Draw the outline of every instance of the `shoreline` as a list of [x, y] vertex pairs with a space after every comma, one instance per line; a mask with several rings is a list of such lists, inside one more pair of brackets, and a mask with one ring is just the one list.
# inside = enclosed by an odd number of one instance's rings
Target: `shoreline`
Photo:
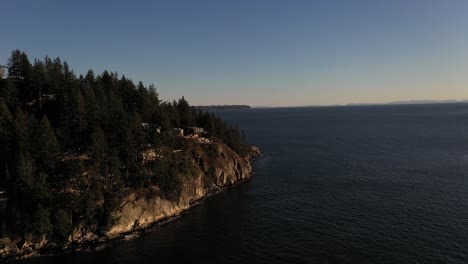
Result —
[[[250, 178], [247, 179], [241, 180], [233, 184], [224, 186], [224, 187], [208, 194], [202, 198], [194, 202], [186, 209], [175, 215], [166, 217], [148, 225], [140, 227], [132, 231], [120, 233], [119, 235], [101, 237], [91, 241], [87, 241], [76, 246], [72, 246], [65, 248], [45, 248], [33, 253], [32, 255], [23, 255], [13, 259], [17, 260], [38, 257], [43, 257], [68, 254], [83, 252], [90, 252], [99, 251], [122, 241], [135, 239], [144, 234], [155, 232], [161, 227], [172, 222], [189, 213], [191, 209], [197, 206], [202, 202], [228, 189], [249, 181], [250, 181]], [[252, 176], [256, 173], [253, 173], [249, 176]]]
[[[160, 227], [169, 223], [189, 213], [190, 209], [198, 205], [205, 200], [228, 189], [232, 188], [240, 184], [250, 181], [250, 179], [256, 172], [251, 172], [247, 178], [239, 180], [233, 183], [217, 187], [208, 192], [202, 197], [189, 203], [188, 207], [173, 215], [168, 216], [151, 223], [139, 226], [130, 231], [123, 232], [113, 235], [105, 235], [92, 240], [86, 240], [82, 242], [74, 241], [59, 245], [54, 243], [35, 249], [16, 249], [0, 256], [0, 260], [5, 263], [9, 263], [13, 261], [31, 258], [63, 255], [81, 252], [91, 252], [98, 251], [124, 240], [129, 240], [137, 238], [141, 235], [157, 231]], [[263, 156], [263, 152], [256, 146], [250, 146], [250, 152], [244, 157], [250, 165], [251, 164]]]

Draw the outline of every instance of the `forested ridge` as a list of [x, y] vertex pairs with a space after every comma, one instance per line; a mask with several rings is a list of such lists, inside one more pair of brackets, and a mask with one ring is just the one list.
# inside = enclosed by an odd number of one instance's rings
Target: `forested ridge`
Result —
[[[24, 52], [14, 50], [6, 65], [7, 73], [0, 81], [0, 187], [8, 201], [8, 213], [0, 229], [0, 237], [25, 236], [44, 236], [58, 241], [67, 239], [76, 223], [89, 223], [103, 230], [112, 222], [111, 213], [119, 203], [120, 196], [127, 191], [157, 186], [164, 198], [177, 199], [182, 177], [190, 177], [197, 154], [193, 149], [196, 140], [175, 134], [175, 128], [201, 127], [206, 131], [203, 137], [215, 142], [222, 142], [241, 155], [248, 149], [245, 134], [227, 124], [214, 114], [192, 108], [184, 98], [171, 102], [161, 101], [154, 85], [146, 87], [114, 72], [104, 71], [100, 76], [89, 70], [86, 75], [77, 76], [66, 63], [57, 58], [53, 59], [46, 56], [43, 60], [36, 59], [32, 63]], [[151, 159], [145, 158], [145, 153], [154, 154]]]

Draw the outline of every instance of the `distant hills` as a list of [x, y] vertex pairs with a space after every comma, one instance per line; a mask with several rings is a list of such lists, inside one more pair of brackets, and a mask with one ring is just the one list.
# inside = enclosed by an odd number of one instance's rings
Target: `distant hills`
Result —
[[197, 109], [213, 111], [214, 110], [236, 110], [247, 109], [251, 109], [251, 106], [247, 105], [209, 105], [207, 106], [193, 106], [193, 108]]
[[376, 105], [401, 105], [422, 104], [436, 104], [457, 103], [467, 103], [468, 101], [468, 100], [408, 100], [406, 101], [395, 101], [384, 103], [355, 103], [345, 104], [348, 106], [357, 106]]
[[392, 105], [399, 104], [430, 104], [447, 103], [451, 103], [464, 102], [468, 102], [465, 100], [461, 101], [455, 100], [409, 100], [407, 101], [395, 101], [387, 103], [388, 104], [394, 104]]
[[291, 107], [310, 107], [333, 106], [362, 106], [385, 105], [401, 105], [432, 104], [436, 104], [459, 103], [468, 103], [468, 100], [406, 100], [404, 101], [395, 101], [380, 103], [351, 103], [340, 105], [315, 105], [293, 106], [260, 106], [238, 105], [209, 105], [191, 106], [195, 109], [198, 109], [211, 111], [224, 110], [231, 110], [254, 109], [264, 108]]

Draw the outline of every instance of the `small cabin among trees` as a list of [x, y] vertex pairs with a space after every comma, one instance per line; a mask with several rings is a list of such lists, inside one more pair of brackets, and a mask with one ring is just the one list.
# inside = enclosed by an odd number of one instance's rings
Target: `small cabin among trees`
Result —
[[188, 135], [197, 136], [205, 133], [204, 129], [200, 127], [188, 127], [186, 130], [186, 135]]

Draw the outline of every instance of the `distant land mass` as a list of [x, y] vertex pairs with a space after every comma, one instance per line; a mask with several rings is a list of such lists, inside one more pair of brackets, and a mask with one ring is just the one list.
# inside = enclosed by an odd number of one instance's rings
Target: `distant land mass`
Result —
[[449, 103], [453, 103], [462, 102], [466, 102], [466, 100], [460, 100], [462, 101], [456, 100], [408, 100], [406, 101], [395, 101], [387, 103], [388, 104], [430, 104]]
[[272, 106], [252, 106], [252, 108], [275, 108]]
[[468, 100], [407, 100], [405, 101], [395, 101], [384, 103], [350, 103], [345, 105], [350, 106], [361, 106], [380, 105], [399, 105], [420, 104], [436, 104], [457, 103], [464, 103], [468, 102]]
[[218, 110], [234, 110], [247, 109], [251, 109], [251, 106], [247, 105], [209, 105], [207, 106], [194, 106], [192, 107], [196, 109], [207, 110], [211, 110], [209, 111]]

